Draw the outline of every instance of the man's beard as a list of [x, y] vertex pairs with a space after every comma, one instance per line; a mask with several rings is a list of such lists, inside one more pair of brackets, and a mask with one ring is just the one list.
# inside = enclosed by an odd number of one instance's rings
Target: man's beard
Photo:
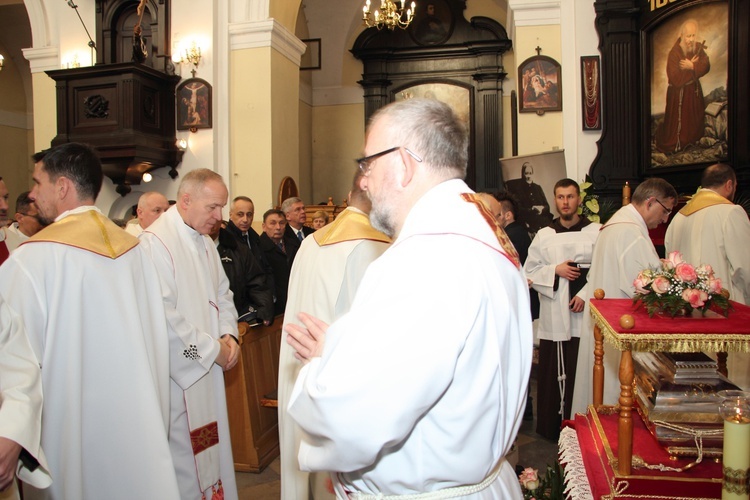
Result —
[[576, 214], [577, 213], [572, 213], [568, 214], [561, 214], [560, 217], [563, 220], [567, 222], [568, 221], [572, 221], [574, 218]]
[[[382, 186], [386, 189], [382, 189], [380, 194], [376, 199], [370, 191], [366, 191], [367, 196], [370, 200], [371, 204], [371, 209], [369, 215], [371, 225], [377, 230], [382, 232], [392, 239], [395, 234], [395, 224], [393, 220], [392, 210], [388, 207], [392, 205], [384, 194], [387, 190], [387, 186]], [[387, 183], [389, 179], [383, 180]]]

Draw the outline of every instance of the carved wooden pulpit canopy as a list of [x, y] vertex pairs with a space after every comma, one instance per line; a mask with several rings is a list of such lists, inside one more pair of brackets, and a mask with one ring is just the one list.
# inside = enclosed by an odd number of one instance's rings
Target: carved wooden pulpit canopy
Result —
[[117, 186], [117, 192], [123, 196], [132, 190], [130, 186], [140, 184], [143, 173], [162, 167], [169, 167], [172, 178], [177, 178], [176, 168], [181, 161], [183, 153], [176, 145], [175, 126], [175, 88], [181, 77], [174, 75], [174, 67], [171, 61], [169, 35], [169, 0], [96, 0], [96, 66], [48, 71], [48, 75], [55, 80], [57, 92], [57, 135], [52, 141], [53, 146], [69, 142], [82, 142], [92, 145], [99, 153], [106, 174]]

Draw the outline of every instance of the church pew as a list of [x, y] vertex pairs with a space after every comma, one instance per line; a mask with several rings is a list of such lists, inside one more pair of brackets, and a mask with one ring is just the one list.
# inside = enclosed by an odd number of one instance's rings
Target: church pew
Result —
[[278, 315], [271, 326], [260, 325], [251, 328], [245, 323], [238, 324], [241, 354], [238, 363], [233, 369], [225, 373], [225, 384], [229, 422], [235, 470], [246, 472], [260, 472], [279, 455], [278, 419], [276, 408], [263, 406], [262, 401], [267, 395], [275, 393], [278, 385], [278, 363], [283, 319], [283, 315]]

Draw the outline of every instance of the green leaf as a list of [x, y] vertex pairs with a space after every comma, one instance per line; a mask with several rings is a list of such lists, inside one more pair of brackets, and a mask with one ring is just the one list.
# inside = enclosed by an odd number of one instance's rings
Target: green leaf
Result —
[[599, 212], [600, 207], [599, 206], [598, 200], [594, 199], [589, 199], [585, 204], [588, 209], [595, 214]]

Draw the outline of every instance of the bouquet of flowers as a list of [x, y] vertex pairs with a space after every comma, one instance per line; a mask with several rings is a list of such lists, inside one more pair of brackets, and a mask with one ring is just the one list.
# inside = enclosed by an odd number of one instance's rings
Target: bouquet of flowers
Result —
[[710, 308], [726, 316], [731, 308], [728, 291], [722, 288], [721, 280], [715, 276], [712, 266], [705, 264], [696, 267], [684, 261], [680, 252], [674, 251], [665, 259], [661, 259], [661, 266], [657, 269], [644, 269], [633, 282], [636, 293], [633, 301], [639, 306], [644, 305], [650, 317], [659, 312], [674, 317], [678, 315], [689, 315], [694, 309], [699, 310], [704, 314]]
[[540, 479], [538, 473], [538, 469], [529, 468], [525, 468], [519, 476], [519, 480], [525, 500], [563, 500], [563, 494], [564, 484], [562, 478], [563, 474], [559, 463], [556, 462], [554, 467], [548, 465], [546, 473], [544, 477]]

